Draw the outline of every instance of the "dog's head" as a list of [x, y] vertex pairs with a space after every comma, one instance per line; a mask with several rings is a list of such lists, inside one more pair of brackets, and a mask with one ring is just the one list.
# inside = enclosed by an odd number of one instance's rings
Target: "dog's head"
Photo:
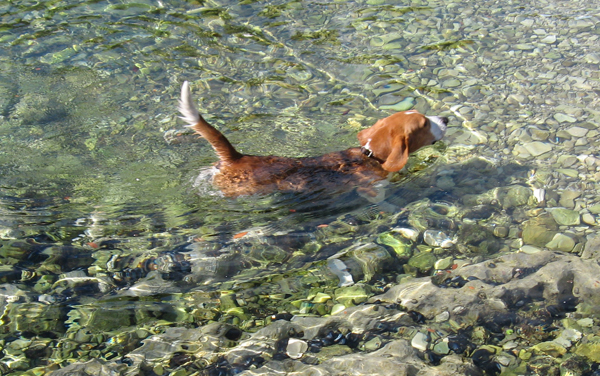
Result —
[[358, 133], [358, 139], [362, 147], [369, 151], [372, 156], [382, 162], [382, 166], [386, 171], [393, 172], [401, 170], [407, 162], [409, 154], [424, 146], [430, 145], [439, 140], [444, 136], [449, 118], [434, 116], [425, 116], [416, 111], [412, 110], [397, 113], [376, 122], [373, 126]]

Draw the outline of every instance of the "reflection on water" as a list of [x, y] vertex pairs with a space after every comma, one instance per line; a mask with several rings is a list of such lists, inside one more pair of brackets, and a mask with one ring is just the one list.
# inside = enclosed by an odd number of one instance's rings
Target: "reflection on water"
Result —
[[[597, 300], [600, 155], [598, 96], [600, 85], [599, 22], [596, 1], [528, 4], [419, 1], [404, 5], [375, 0], [331, 3], [227, 1], [186, 2], [36, 1], [0, 2], [0, 212], [0, 369], [3, 374], [202, 374], [211, 375], [288, 373], [292, 372], [378, 374], [412, 364], [411, 369], [444, 374], [557, 374], [590, 375], [598, 373]], [[182, 133], [175, 106], [182, 81], [189, 80], [200, 95], [198, 107], [243, 153], [300, 157], [318, 155], [355, 146], [357, 132], [390, 113], [410, 108], [451, 117], [445, 143], [422, 149], [389, 187], [386, 200], [373, 205], [356, 193], [323, 191], [225, 199], [196, 178], [217, 159], [204, 141]]]

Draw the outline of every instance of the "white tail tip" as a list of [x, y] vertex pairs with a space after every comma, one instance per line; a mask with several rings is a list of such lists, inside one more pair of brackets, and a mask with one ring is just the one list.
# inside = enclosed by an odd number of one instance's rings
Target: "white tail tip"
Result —
[[179, 101], [178, 109], [181, 114], [180, 118], [186, 122], [188, 126], [192, 126], [196, 125], [199, 121], [200, 117], [198, 111], [195, 106], [194, 106], [189, 87], [189, 82], [184, 80], [181, 90], [181, 97]]

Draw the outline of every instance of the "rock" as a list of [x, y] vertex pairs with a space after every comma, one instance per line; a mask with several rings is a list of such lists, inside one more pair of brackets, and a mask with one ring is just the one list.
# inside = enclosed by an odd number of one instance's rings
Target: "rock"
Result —
[[581, 344], [575, 349], [575, 354], [582, 356], [586, 358], [590, 361], [596, 363], [600, 362], [600, 343], [594, 342]]
[[576, 211], [564, 208], [552, 208], [548, 210], [558, 225], [562, 225], [571, 226], [580, 224], [580, 214]]
[[433, 347], [432, 351], [437, 354], [444, 355], [449, 354], [450, 351], [447, 340], [443, 340], [438, 342], [437, 342]]
[[450, 78], [450, 79], [445, 80], [442, 82], [442, 86], [445, 87], [451, 88], [460, 86], [461, 85], [461, 81], [457, 79], [453, 78]]
[[295, 338], [289, 338], [288, 343], [286, 349], [286, 354], [292, 359], [300, 359], [308, 349], [308, 345], [305, 341]]
[[421, 273], [425, 273], [432, 269], [436, 261], [436, 258], [434, 254], [430, 252], [421, 252], [411, 257], [408, 261], [408, 265], [419, 270]]
[[569, 123], [573, 123], [577, 121], [577, 120], [575, 117], [561, 113], [557, 113], [554, 115], [554, 119], [560, 123], [569, 122]]
[[528, 203], [530, 198], [533, 194], [532, 190], [530, 188], [519, 185], [514, 185], [512, 186], [499, 188], [497, 193], [498, 199], [504, 209], [508, 209], [514, 207], [525, 205]]
[[546, 244], [546, 247], [553, 250], [557, 250], [565, 252], [569, 252], [573, 249], [575, 245], [575, 241], [570, 237], [561, 233], [557, 233], [550, 242]]
[[113, 362], [109, 362], [97, 359], [92, 359], [86, 362], [70, 364], [61, 369], [52, 372], [52, 375], [57, 376], [76, 376], [99, 375], [117, 375], [122, 373], [118, 370], [123, 368], [122, 366]]
[[543, 214], [525, 222], [523, 226], [522, 236], [524, 244], [534, 245], [539, 247], [543, 247], [552, 240], [557, 231], [558, 227], [552, 216], [548, 214]]
[[428, 337], [425, 333], [417, 332], [411, 341], [411, 346], [421, 351], [426, 351], [427, 349], [428, 341]]
[[537, 253], [541, 251], [541, 249], [537, 247], [527, 245], [523, 245], [525, 246], [520, 247], [520, 251], [527, 254], [533, 254]]
[[587, 134], [589, 130], [585, 128], [576, 126], [567, 129], [567, 131], [571, 136], [576, 137], [583, 137]]
[[552, 341], [556, 343], [565, 348], [571, 347], [573, 343], [579, 341], [582, 337], [582, 333], [575, 329], [569, 328], [563, 330], [558, 337]]
[[358, 284], [356, 285], [339, 288], [335, 290], [335, 300], [347, 307], [359, 304], [367, 300], [369, 296], [363, 285]]
[[542, 342], [533, 346], [532, 349], [535, 353], [547, 355], [551, 356], [555, 358], [559, 357], [565, 354], [567, 350], [562, 346], [552, 341]]
[[419, 231], [409, 228], [395, 228], [391, 230], [393, 231], [391, 232], [396, 232], [400, 234], [404, 237], [413, 241], [417, 241], [419, 235]]
[[431, 246], [436, 247], [448, 248], [452, 247], [453, 243], [452, 241], [444, 232], [435, 230], [426, 230], [423, 236], [425, 243]]
[[523, 146], [529, 154], [530, 154], [535, 157], [539, 156], [552, 150], [552, 145], [548, 143], [546, 143], [539, 141], [534, 141], [524, 144]]
[[412, 246], [411, 242], [402, 236], [387, 232], [381, 234], [378, 238], [378, 243], [386, 245], [392, 248], [398, 257], [403, 258], [407, 258], [411, 256], [412, 252]]
[[556, 42], [557, 38], [555, 35], [548, 35], [540, 40], [540, 42], [548, 44], [552, 44]]
[[577, 324], [582, 327], [585, 328], [589, 328], [593, 327], [594, 323], [594, 320], [591, 318], [585, 318], [577, 320]]
[[589, 239], [586, 243], [583, 251], [580, 257], [585, 260], [600, 260], [600, 235], [596, 235]]
[[568, 189], [563, 191], [560, 197], [559, 204], [564, 207], [572, 209], [575, 206], [574, 199], [580, 196], [581, 195], [581, 191], [577, 190]]
[[338, 303], [339, 304], [334, 304], [331, 310], [330, 314], [333, 315], [337, 314], [344, 311], [346, 308], [346, 306]]
[[406, 111], [412, 108], [413, 107], [415, 103], [415, 99], [411, 97], [408, 97], [395, 104], [389, 105], [384, 105], [380, 106], [381, 109], [386, 110], [392, 110], [398, 112]]
[[[431, 278], [417, 278], [391, 288], [383, 294], [370, 297], [370, 302], [380, 301], [386, 303], [400, 304], [407, 310], [417, 311], [427, 317], [434, 317], [445, 311], [451, 312], [451, 320], [457, 315], [464, 317], [474, 314], [478, 317], [490, 317], [496, 313], [510, 311], [499, 297], [507, 296], [508, 291], [517, 291], [522, 296], [530, 296], [534, 294], [548, 300], [548, 304], [556, 300], [558, 291], [568, 294], [576, 292], [579, 301], [584, 302], [589, 312], [600, 312], [600, 296], [597, 292], [597, 277], [600, 273], [600, 265], [594, 262], [590, 262], [572, 254], [563, 254], [551, 251], [541, 251], [534, 254], [512, 253], [494, 259], [495, 268], [490, 268], [487, 262], [463, 266], [455, 270], [447, 278], [458, 276], [472, 279], [462, 288], [443, 288], [432, 283]], [[522, 268], [526, 266], [535, 272], [516, 278], [514, 272], [516, 268]], [[456, 307], [462, 308], [455, 314]], [[481, 296], [488, 297], [483, 300]]]
[[434, 268], [437, 270], [442, 270], [450, 268], [453, 264], [454, 262], [454, 258], [450, 256], [436, 261]]
[[592, 214], [588, 213], [583, 213], [581, 217], [582, 221], [586, 224], [592, 226], [597, 224], [596, 221], [595, 217]]

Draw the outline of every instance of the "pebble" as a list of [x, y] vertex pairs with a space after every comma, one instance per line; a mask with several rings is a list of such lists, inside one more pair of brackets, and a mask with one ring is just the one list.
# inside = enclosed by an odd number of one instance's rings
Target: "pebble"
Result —
[[331, 315], [335, 315], [342, 312], [346, 309], [346, 306], [338, 303], [339, 304], [334, 304], [332, 308], [330, 313]]
[[286, 354], [292, 359], [300, 359], [308, 349], [308, 345], [305, 341], [295, 338], [289, 338], [288, 343], [286, 349]]
[[574, 127], [569, 128], [567, 131], [569, 134], [575, 137], [583, 137], [587, 134], [589, 130], [585, 128], [581, 127], [574, 126]]
[[425, 243], [431, 246], [437, 247], [448, 248], [452, 247], [454, 243], [452, 241], [444, 232], [435, 230], [426, 230], [423, 235]]
[[434, 317], [434, 321], [437, 322], [443, 322], [447, 321], [450, 317], [450, 313], [447, 311], [443, 311]]
[[548, 210], [558, 225], [563, 225], [567, 226], [580, 225], [580, 214], [576, 211], [564, 208], [552, 208]]
[[573, 123], [577, 121], [577, 120], [575, 117], [561, 113], [557, 113], [554, 115], [554, 119], [556, 119], [559, 123], [570, 122], [568, 123]]
[[532, 141], [534, 142], [530, 142], [523, 145], [527, 152], [533, 156], [536, 157], [552, 150], [552, 148], [551, 144], [546, 143], [538, 141]]
[[591, 318], [583, 318], [578, 320], [577, 319], [577, 324], [582, 327], [590, 328], [593, 327], [594, 323], [593, 319]]
[[554, 35], [549, 35], [540, 40], [542, 43], [551, 44], [555, 43], [557, 39], [558, 38]]
[[434, 346], [432, 350], [435, 354], [445, 355], [450, 353], [450, 350], [448, 345], [448, 341], [449, 340], [445, 339], [444, 340], [437, 342]]
[[428, 342], [428, 336], [423, 333], [419, 332], [412, 338], [411, 342], [411, 346], [421, 351], [425, 351], [427, 350]]
[[406, 111], [410, 109], [414, 106], [415, 102], [415, 99], [411, 97], [408, 97], [403, 100], [395, 104], [389, 105], [383, 105], [378, 107], [384, 110], [392, 110], [398, 112]]
[[581, 217], [582, 221], [583, 222], [588, 225], [596, 225], [596, 221], [594, 216], [592, 214], [588, 213], [584, 213]]
[[457, 79], [453, 78], [449, 79], [448, 79], [442, 82], [442, 86], [450, 88], [457, 87], [461, 85], [461, 81]]
[[419, 233], [417, 230], [409, 228], [396, 228], [392, 229], [392, 232], [396, 232], [401, 234], [404, 237], [413, 241], [416, 241], [419, 235]]
[[564, 234], [558, 233], [554, 237], [546, 246], [546, 247], [550, 249], [555, 250], [566, 252], [570, 252], [575, 247], [575, 241], [570, 237]]
[[434, 268], [437, 270], [444, 270], [449, 268], [453, 265], [454, 261], [453, 257], [450, 256], [436, 261]]
[[528, 254], [532, 254], [537, 253], [541, 251], [541, 249], [537, 247], [528, 245], [523, 245], [520, 249], [521, 252]]

